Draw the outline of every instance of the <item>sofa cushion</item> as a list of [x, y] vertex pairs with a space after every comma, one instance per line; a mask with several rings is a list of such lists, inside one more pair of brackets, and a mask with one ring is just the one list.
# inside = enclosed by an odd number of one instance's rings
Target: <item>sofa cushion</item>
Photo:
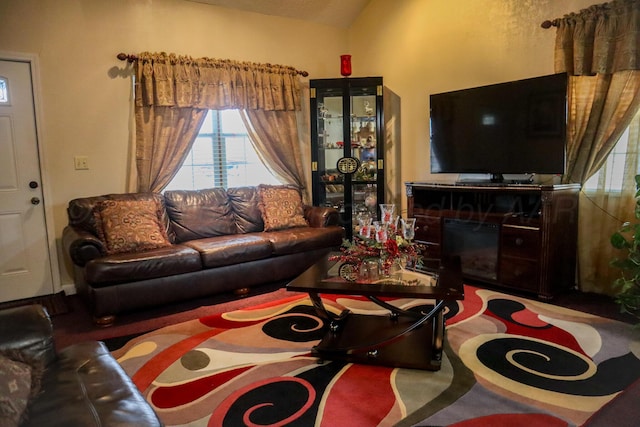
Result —
[[186, 246], [180, 244], [142, 252], [115, 254], [92, 260], [87, 263], [85, 273], [86, 281], [90, 283], [95, 287], [104, 286], [109, 284], [135, 281], [180, 274], [200, 270], [202, 266], [199, 253], [195, 250]]
[[176, 235], [177, 242], [183, 242], [191, 240], [223, 235], [235, 234], [237, 230], [233, 211], [226, 190], [222, 188], [213, 188], [200, 190], [177, 190], [164, 192], [165, 204], [172, 228]]
[[227, 189], [227, 193], [235, 215], [236, 225], [239, 233], [246, 233], [262, 231], [264, 229], [264, 225], [261, 212], [259, 208], [259, 197], [257, 187], [236, 187]]
[[309, 251], [317, 249], [334, 247], [337, 248], [342, 244], [344, 229], [339, 226], [330, 226], [321, 228], [307, 227], [301, 227], [278, 231], [261, 233], [265, 238], [269, 239], [273, 247], [274, 255], [283, 255]]
[[18, 426], [22, 419], [26, 417], [26, 411], [32, 389], [32, 368], [26, 363], [11, 359], [0, 354], [0, 426], [7, 427]]
[[262, 232], [257, 234], [246, 234], [227, 236], [222, 236], [185, 242], [184, 244], [200, 252], [204, 268], [211, 268], [247, 262], [267, 258], [271, 256], [273, 252], [273, 248], [270, 241], [262, 235]]
[[304, 227], [309, 225], [304, 217], [304, 211], [300, 192], [296, 188], [289, 186], [275, 186], [262, 184], [258, 186], [259, 200], [259, 206], [264, 224], [264, 231], [269, 231], [278, 230], [295, 227]]
[[96, 205], [95, 214], [98, 237], [104, 242], [108, 254], [114, 254], [147, 250], [170, 246], [167, 234], [161, 222], [162, 206], [155, 200], [103, 200]]
[[70, 201], [67, 208], [67, 212], [69, 220], [69, 226], [86, 231], [96, 236], [98, 235], [95, 212], [96, 206], [101, 202], [107, 200], [154, 200], [158, 205], [162, 207], [162, 215], [161, 222], [163, 227], [169, 235], [169, 239], [173, 242], [173, 234], [169, 228], [169, 219], [164, 208], [164, 198], [162, 194], [149, 192], [144, 192], [140, 193], [110, 194], [98, 196], [74, 199]]

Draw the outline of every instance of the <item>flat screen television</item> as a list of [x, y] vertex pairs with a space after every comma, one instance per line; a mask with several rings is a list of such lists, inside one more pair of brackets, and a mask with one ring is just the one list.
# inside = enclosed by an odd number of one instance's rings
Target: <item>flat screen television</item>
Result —
[[563, 174], [565, 170], [567, 104], [567, 73], [562, 73], [430, 95], [430, 134], [431, 173], [490, 174], [490, 182], [502, 182], [504, 174]]

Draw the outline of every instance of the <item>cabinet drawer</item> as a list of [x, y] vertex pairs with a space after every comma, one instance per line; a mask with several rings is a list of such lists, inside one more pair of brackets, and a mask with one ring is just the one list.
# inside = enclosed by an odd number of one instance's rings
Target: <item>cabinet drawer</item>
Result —
[[506, 257], [502, 256], [500, 263], [499, 282], [516, 288], [525, 290], [538, 291], [539, 279], [539, 265], [537, 261], [515, 258]]
[[502, 256], [524, 258], [536, 261], [540, 258], [540, 229], [533, 227], [525, 227], [519, 226], [503, 225], [501, 229], [501, 252]]
[[416, 216], [416, 223], [415, 238], [421, 241], [440, 244], [441, 240], [441, 217], [427, 216]]
[[442, 255], [441, 246], [440, 244], [418, 242], [424, 246], [421, 252], [421, 256], [426, 259], [440, 259]]

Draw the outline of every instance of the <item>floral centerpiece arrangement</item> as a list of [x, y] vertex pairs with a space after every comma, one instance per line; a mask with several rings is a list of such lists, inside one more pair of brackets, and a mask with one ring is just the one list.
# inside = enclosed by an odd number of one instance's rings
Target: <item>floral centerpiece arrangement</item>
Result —
[[381, 204], [381, 221], [373, 221], [371, 217], [364, 215], [357, 217], [359, 225], [358, 233], [353, 237], [353, 241], [344, 239], [340, 254], [330, 256], [329, 260], [334, 260], [353, 265], [356, 272], [360, 272], [365, 261], [375, 261], [379, 266], [379, 273], [384, 276], [388, 276], [394, 267], [403, 268], [407, 265], [418, 267], [422, 264], [421, 250], [422, 246], [413, 242], [415, 234], [415, 218], [404, 219], [394, 215], [395, 205], [389, 204]]

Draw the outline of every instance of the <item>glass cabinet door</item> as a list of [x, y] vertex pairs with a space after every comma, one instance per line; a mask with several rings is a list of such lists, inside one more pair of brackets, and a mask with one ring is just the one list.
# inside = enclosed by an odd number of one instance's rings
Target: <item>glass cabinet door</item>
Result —
[[345, 176], [338, 171], [337, 165], [339, 160], [344, 157], [344, 129], [343, 98], [341, 89], [329, 88], [317, 90], [317, 116], [316, 120], [317, 130], [317, 147], [316, 151], [317, 159], [317, 170], [319, 177], [317, 192], [318, 200], [314, 200], [314, 204], [334, 207], [344, 214], [345, 200]]
[[378, 217], [378, 203], [384, 203], [384, 176], [383, 164], [384, 148], [381, 142], [382, 104], [382, 78], [354, 78], [311, 80], [311, 119], [313, 198], [314, 205], [334, 207], [339, 210], [347, 238], [351, 238], [355, 219], [360, 215], [368, 215], [374, 218]]
[[[378, 174], [384, 171], [378, 167], [378, 159], [383, 156], [378, 151], [379, 146], [378, 142], [379, 138], [378, 133], [379, 126], [377, 110], [376, 87], [350, 87], [350, 118], [349, 122], [350, 130], [350, 151], [349, 155], [357, 159], [359, 164], [357, 171], [351, 175], [351, 200], [352, 216], [354, 220], [363, 214], [374, 218], [378, 217]], [[384, 203], [383, 199], [379, 203]]]

